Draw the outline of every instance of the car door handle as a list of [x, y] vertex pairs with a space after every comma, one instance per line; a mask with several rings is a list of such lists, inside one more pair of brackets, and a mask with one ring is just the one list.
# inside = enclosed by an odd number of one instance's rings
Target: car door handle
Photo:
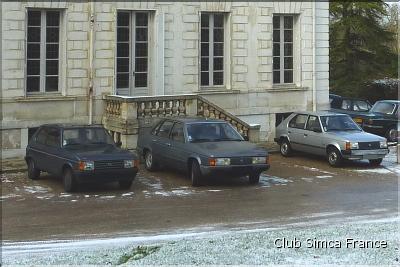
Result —
[[304, 137], [307, 137], [308, 135], [309, 134], [304, 134]]
[[290, 132], [292, 131], [288, 131], [288, 134], [292, 133]]

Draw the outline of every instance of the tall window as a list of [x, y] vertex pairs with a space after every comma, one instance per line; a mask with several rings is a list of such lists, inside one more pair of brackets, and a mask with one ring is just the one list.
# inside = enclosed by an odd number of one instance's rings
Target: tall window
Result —
[[201, 16], [201, 53], [201, 86], [210, 86], [223, 85], [224, 81], [224, 14], [212, 13], [203, 13]]
[[273, 20], [273, 83], [279, 84], [286, 83], [293, 83], [293, 16], [279, 15], [274, 15]]
[[26, 89], [28, 93], [41, 92], [53, 92], [59, 90], [59, 50], [60, 16], [60, 11], [46, 10], [28, 10], [27, 35], [27, 42], [26, 47], [27, 51], [26, 64]]
[[116, 60], [117, 64], [116, 69], [116, 84], [117, 90], [124, 91], [129, 93], [131, 88], [148, 87], [148, 21], [149, 21], [147, 12], [118, 12], [117, 17], [117, 56]]

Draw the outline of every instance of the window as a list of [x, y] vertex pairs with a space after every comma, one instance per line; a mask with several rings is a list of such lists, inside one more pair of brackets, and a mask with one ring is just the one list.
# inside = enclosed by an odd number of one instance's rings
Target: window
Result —
[[290, 120], [289, 125], [289, 127], [294, 128], [304, 129], [304, 126], [307, 119], [307, 115], [301, 114], [299, 114], [294, 117], [294, 118]]
[[351, 110], [351, 101], [346, 99], [345, 98], [342, 102], [341, 109], [347, 110]]
[[321, 129], [318, 117], [316, 116], [309, 116], [306, 127], [306, 129], [312, 131], [316, 130], [320, 130]]
[[48, 130], [47, 128], [41, 128], [37, 135], [37, 143], [44, 144], [46, 143]]
[[201, 34], [200, 38], [201, 48], [200, 46], [201, 67], [200, 82], [201, 86], [216, 86], [224, 84], [224, 14], [214, 13], [203, 13], [201, 16]]
[[363, 111], [365, 112], [370, 110], [371, 109], [371, 105], [368, 102], [360, 100], [354, 100], [353, 103], [353, 110], [356, 111]]
[[171, 139], [178, 142], [184, 142], [184, 136], [183, 127], [182, 123], [176, 123], [173, 128], [171, 134]]
[[28, 18], [27, 22], [26, 65], [26, 87], [27, 93], [44, 92], [55, 92], [59, 90], [59, 46], [60, 24], [60, 11], [48, 10], [28, 10], [27, 16]]
[[289, 83], [293, 83], [293, 20], [293, 16], [281, 15], [274, 15], [273, 18], [273, 83], [278, 84]]
[[158, 131], [157, 134], [157, 136], [162, 137], [168, 138], [169, 136], [170, 131], [173, 125], [173, 122], [171, 121], [165, 121], [161, 126]]
[[60, 146], [60, 132], [58, 129], [54, 128], [49, 128], [47, 132], [46, 143], [45, 143], [47, 146], [58, 147]]
[[117, 38], [116, 73], [116, 83], [117, 93], [122, 92], [130, 92], [130, 88], [144, 88], [148, 86], [148, 43], [149, 31], [148, 26], [149, 20], [149, 16], [147, 12], [124, 12], [126, 11], [117, 13]]

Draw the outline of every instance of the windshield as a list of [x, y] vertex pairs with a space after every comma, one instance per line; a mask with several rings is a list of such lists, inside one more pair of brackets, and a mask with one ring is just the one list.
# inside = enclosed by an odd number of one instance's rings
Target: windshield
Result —
[[394, 110], [396, 105], [392, 103], [378, 102], [372, 107], [371, 111], [376, 113], [380, 113], [389, 115], [393, 114]]
[[321, 122], [324, 129], [324, 131], [347, 131], [356, 130], [360, 131], [361, 130], [357, 124], [348, 116], [338, 115], [334, 115], [336, 116], [321, 116]]
[[187, 125], [188, 141], [191, 142], [202, 142], [223, 141], [243, 141], [242, 137], [230, 124], [226, 123], [212, 123], [206, 122], [208, 123], [192, 123]]
[[66, 146], [89, 145], [114, 145], [114, 142], [110, 135], [102, 128], [74, 128], [72, 129], [65, 129], [63, 132], [63, 146], [68, 147]]

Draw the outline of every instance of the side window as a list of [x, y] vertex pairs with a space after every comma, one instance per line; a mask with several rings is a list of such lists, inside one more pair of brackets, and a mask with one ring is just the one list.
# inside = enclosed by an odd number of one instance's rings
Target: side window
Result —
[[53, 147], [59, 147], [61, 143], [60, 137], [60, 133], [59, 129], [53, 128], [52, 128], [48, 130], [48, 133], [46, 141], [46, 145]]
[[173, 122], [171, 121], [165, 121], [161, 126], [158, 131], [157, 134], [157, 136], [162, 137], [168, 138], [169, 136], [170, 131], [173, 125]]
[[341, 109], [347, 110], [351, 110], [351, 101], [346, 99], [345, 98], [342, 102]]
[[299, 114], [292, 118], [289, 123], [289, 127], [294, 128], [304, 129], [304, 126], [307, 119], [307, 115], [301, 114]]
[[158, 131], [160, 128], [160, 127], [163, 123], [163, 121], [159, 122], [152, 130], [151, 133], [152, 135], [156, 135]]
[[319, 129], [319, 130], [321, 129], [319, 121], [317, 116], [309, 116], [309, 118], [307, 122], [306, 129], [307, 130], [313, 131], [315, 129]]
[[178, 142], [184, 142], [184, 138], [183, 125], [182, 123], [175, 123], [175, 124], [172, 130], [171, 135], [171, 139]]
[[353, 110], [356, 111], [368, 111], [370, 109], [370, 105], [365, 101], [361, 101], [357, 100], [353, 102]]
[[43, 146], [46, 142], [47, 136], [47, 128], [44, 128], [40, 129], [38, 134], [37, 137], [37, 143], [43, 144]]

